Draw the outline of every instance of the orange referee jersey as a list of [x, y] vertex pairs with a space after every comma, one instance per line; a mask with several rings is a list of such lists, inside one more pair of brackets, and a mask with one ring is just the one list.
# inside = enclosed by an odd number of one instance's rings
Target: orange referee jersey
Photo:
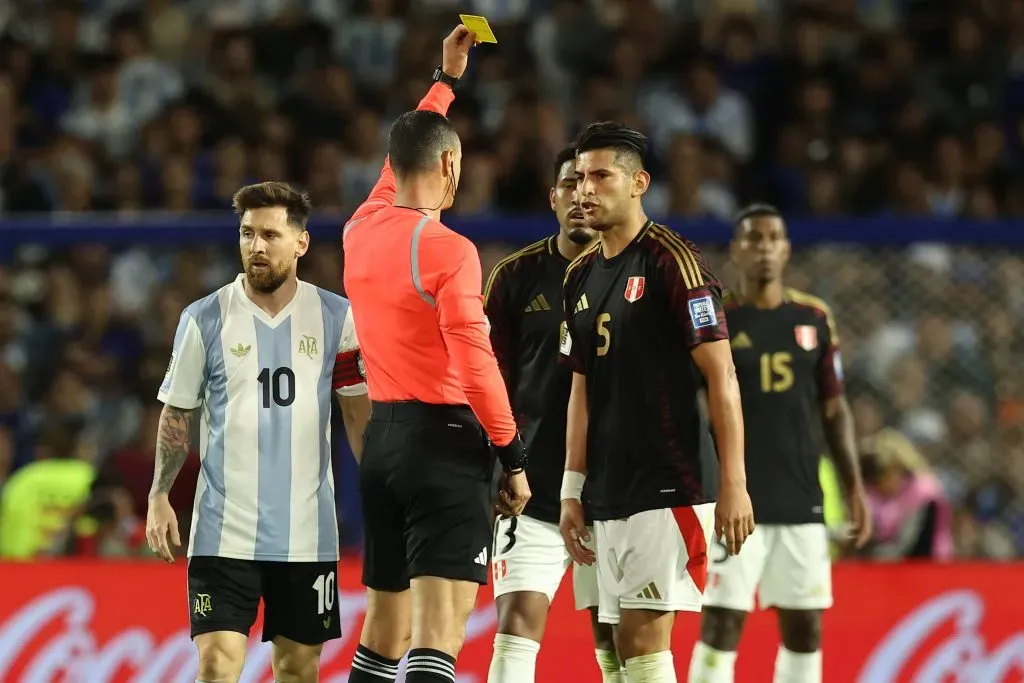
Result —
[[[372, 401], [389, 402], [415, 400], [431, 404], [469, 405], [496, 446], [507, 445], [517, 433], [506, 390], [491, 347], [481, 292], [482, 274], [478, 251], [472, 242], [416, 210], [393, 206], [397, 186], [389, 161], [385, 160], [381, 176], [367, 199], [344, 226], [344, 286], [351, 305], [366, 372], [369, 395]], [[417, 108], [446, 115], [455, 93], [447, 86], [435, 83]]]

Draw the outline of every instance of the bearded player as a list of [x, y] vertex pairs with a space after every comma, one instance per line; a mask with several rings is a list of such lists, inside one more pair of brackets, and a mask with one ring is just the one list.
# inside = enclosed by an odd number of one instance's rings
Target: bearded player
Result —
[[351, 310], [346, 299], [297, 279], [297, 261], [309, 248], [306, 224], [311, 208], [309, 198], [282, 183], [268, 182], [241, 188], [232, 201], [240, 218], [239, 243], [244, 270], [233, 282], [185, 308], [177, 328], [170, 363], [157, 397], [165, 404], [160, 417], [153, 486], [149, 498], [147, 537], [151, 548], [167, 561], [173, 561], [173, 546], [180, 545], [180, 536], [168, 493], [190, 449], [192, 425], [199, 417], [201, 470], [193, 510], [187, 578], [191, 634], [199, 654], [198, 681], [238, 681], [244, 665], [248, 633], [256, 619], [260, 600], [264, 603], [263, 640], [272, 642], [272, 665], [276, 681], [316, 683], [322, 643], [340, 636], [337, 569], [339, 546], [331, 457], [331, 396], [337, 392], [349, 440], [358, 459], [370, 410]]
[[733, 683], [736, 652], [746, 615], [754, 608], [755, 591], [762, 608], [775, 607], [782, 643], [775, 660], [774, 683], [822, 683], [821, 612], [832, 605], [829, 539], [823, 516], [823, 496], [819, 481], [819, 464], [826, 442], [845, 490], [856, 546], [864, 546], [871, 532], [858, 463], [852, 415], [845, 396], [836, 323], [828, 306], [817, 297], [783, 286], [783, 274], [791, 251], [785, 223], [776, 208], [758, 203], [743, 210], [736, 219], [730, 255], [742, 274], [741, 291], [726, 298], [725, 308], [742, 399], [747, 442], [745, 456], [757, 528], [734, 558], [714, 547], [702, 618], [701, 641], [695, 646], [690, 665], [689, 683]]
[[486, 312], [491, 324], [491, 342], [507, 385], [522, 436], [532, 457], [527, 470], [533, 496], [520, 517], [501, 517], [496, 521], [492, 565], [499, 622], [488, 683], [529, 683], [535, 680], [536, 659], [545, 630], [549, 607], [568, 567], [572, 564], [576, 609], [590, 609], [598, 662], [605, 682], [624, 682], [621, 665], [615, 651], [611, 627], [597, 622], [596, 567], [572, 563], [558, 529], [559, 493], [564, 465], [566, 417], [572, 373], [557, 363], [558, 347], [564, 326], [561, 305], [561, 290], [566, 268], [594, 238], [593, 231], [585, 228], [581, 209], [573, 200], [576, 188], [575, 148], [569, 146], [558, 155], [554, 168], [555, 183], [548, 196], [559, 225], [558, 233], [516, 252], [496, 265], [485, 287]]

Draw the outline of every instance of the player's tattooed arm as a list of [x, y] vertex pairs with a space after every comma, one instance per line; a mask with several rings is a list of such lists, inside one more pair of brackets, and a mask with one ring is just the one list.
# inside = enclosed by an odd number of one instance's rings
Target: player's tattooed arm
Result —
[[155, 459], [155, 473], [150, 495], [168, 494], [190, 451], [191, 441], [191, 427], [195, 410], [178, 408], [166, 404], [161, 413], [158, 428]]
[[855, 426], [852, 411], [844, 394], [825, 399], [821, 405], [821, 415], [824, 431], [831, 456], [842, 484], [847, 495], [860, 490], [862, 483], [856, 441]]

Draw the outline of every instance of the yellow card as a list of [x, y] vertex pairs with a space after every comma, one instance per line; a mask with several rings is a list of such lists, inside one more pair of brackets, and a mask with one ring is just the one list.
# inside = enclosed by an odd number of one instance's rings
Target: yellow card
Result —
[[459, 14], [460, 18], [463, 24], [466, 28], [475, 33], [477, 41], [483, 43], [497, 43], [496, 38], [485, 17], [475, 15]]

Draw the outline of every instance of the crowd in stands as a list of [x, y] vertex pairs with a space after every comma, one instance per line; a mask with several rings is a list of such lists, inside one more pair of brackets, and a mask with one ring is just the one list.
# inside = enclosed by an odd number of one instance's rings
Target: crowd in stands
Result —
[[[476, 48], [451, 114], [464, 146], [463, 174], [454, 213], [481, 217], [547, 212], [553, 157], [584, 122], [613, 119], [636, 125], [651, 138], [647, 163], [655, 180], [644, 206], [685, 235], [687, 220], [726, 220], [748, 200], [771, 201], [791, 217], [821, 219], [824, 243], [829, 219], [844, 216], [983, 220], [1024, 215], [1024, 0], [37, 0], [10, 0], [0, 5], [0, 238], [4, 218], [107, 212], [126, 222], [143, 211], [179, 213], [229, 210], [232, 192], [255, 179], [285, 179], [309, 191], [319, 213], [341, 219], [363, 199], [379, 173], [388, 125], [422, 96], [439, 56], [439, 42], [464, 10], [488, 16], [501, 42]], [[879, 534], [869, 553], [881, 560], [912, 555], [1005, 558], [1024, 554], [1024, 258], [1015, 253], [923, 243], [908, 250], [823, 245], [795, 252], [788, 283], [827, 299], [839, 320], [851, 400], [864, 446]], [[145, 555], [139, 531], [152, 469], [157, 387], [165, 369], [181, 308], [229, 280], [238, 270], [237, 253], [191, 244], [173, 250], [92, 245], [84, 228], [82, 243], [69, 249], [33, 244], [8, 245], [12, 258], [0, 262], [0, 556], [29, 557], [45, 553]], [[301, 276], [331, 290], [341, 287], [339, 246], [320, 243], [305, 258]], [[175, 493], [186, 532], [198, 461], [192, 458]], [[700, 245], [727, 284], [735, 281], [726, 250], [727, 225], [719, 244]], [[479, 244], [485, 271], [516, 244]], [[351, 476], [338, 478], [342, 504], [355, 491]], [[357, 538], [358, 519], [343, 514], [347, 538]]]

